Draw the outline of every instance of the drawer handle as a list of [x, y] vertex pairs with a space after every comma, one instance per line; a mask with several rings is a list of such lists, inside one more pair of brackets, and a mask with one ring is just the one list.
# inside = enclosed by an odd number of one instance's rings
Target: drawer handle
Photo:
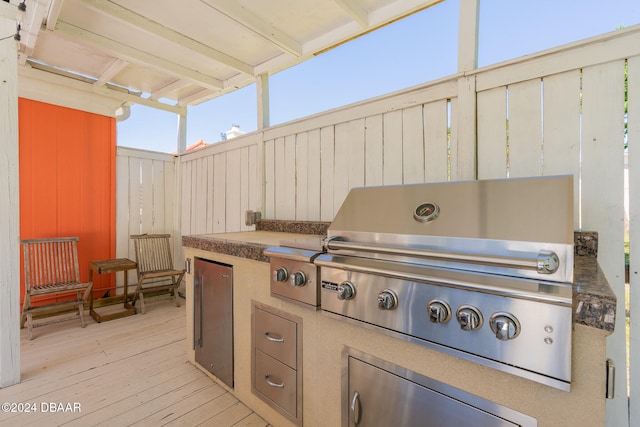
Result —
[[284, 388], [284, 383], [276, 383], [270, 380], [269, 377], [270, 377], [267, 373], [265, 376], [265, 379], [268, 385], [272, 387], [280, 388]]
[[284, 342], [284, 337], [280, 335], [274, 334], [273, 335], [269, 332], [265, 332], [265, 334], [264, 334], [267, 340], [274, 342]]

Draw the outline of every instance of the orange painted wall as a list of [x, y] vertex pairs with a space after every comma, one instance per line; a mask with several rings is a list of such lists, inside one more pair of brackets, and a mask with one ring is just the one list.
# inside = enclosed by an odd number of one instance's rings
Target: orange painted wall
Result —
[[[80, 238], [78, 246], [81, 281], [88, 281], [88, 263], [92, 260], [115, 258], [115, 182], [116, 126], [114, 118], [94, 114], [21, 98], [18, 105], [19, 123], [20, 239], [76, 236]], [[94, 276], [94, 298], [102, 297], [109, 289], [114, 289], [115, 279], [112, 275]], [[25, 295], [22, 287], [21, 301]]]

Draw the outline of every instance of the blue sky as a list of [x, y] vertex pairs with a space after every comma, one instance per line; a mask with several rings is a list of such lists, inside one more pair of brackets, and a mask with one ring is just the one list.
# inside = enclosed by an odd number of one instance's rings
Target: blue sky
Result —
[[[278, 124], [347, 104], [402, 89], [456, 73], [458, 32], [459, 0], [446, 0], [437, 5], [354, 40], [305, 62], [270, 77], [270, 104], [271, 124]], [[479, 67], [485, 66], [615, 30], [620, 26], [628, 27], [640, 23], [640, 0], [634, 0], [481, 0], [479, 47]], [[193, 144], [202, 139], [208, 143], [220, 141], [220, 134], [237, 123], [243, 131], [255, 131], [257, 121], [255, 84], [188, 109], [187, 118], [187, 145]], [[129, 119], [117, 125], [118, 145], [164, 152], [176, 151], [177, 144], [177, 115], [136, 104]]]

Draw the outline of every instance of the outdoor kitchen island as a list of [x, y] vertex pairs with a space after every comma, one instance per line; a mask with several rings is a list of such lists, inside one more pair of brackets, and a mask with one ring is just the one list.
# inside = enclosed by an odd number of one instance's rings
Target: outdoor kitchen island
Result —
[[[285, 228], [289, 231], [256, 231], [183, 237], [184, 256], [192, 264], [197, 257], [233, 267], [233, 389], [222, 385], [272, 425], [342, 426], [344, 408], [350, 408], [350, 396], [343, 395], [343, 377], [346, 348], [390, 363], [509, 409], [537, 421], [537, 426], [602, 426], [605, 421], [606, 359], [605, 352], [606, 338], [613, 330], [616, 299], [597, 265], [597, 237], [589, 233], [576, 233], [576, 258], [574, 274], [574, 322], [572, 352], [572, 378], [570, 391], [564, 391], [453, 356], [329, 316], [318, 309], [271, 296], [269, 282], [272, 273], [268, 258], [262, 252], [268, 247], [278, 246], [281, 241], [305, 237], [298, 228]], [[299, 348], [297, 374], [301, 376], [299, 380], [297, 422], [292, 421], [252, 391], [253, 359], [252, 317], [256, 304], [259, 308], [294, 319], [299, 330]], [[186, 274], [187, 318], [188, 359], [195, 364], [194, 337], [194, 267]], [[403, 405], [390, 394], [387, 398], [387, 405]]]

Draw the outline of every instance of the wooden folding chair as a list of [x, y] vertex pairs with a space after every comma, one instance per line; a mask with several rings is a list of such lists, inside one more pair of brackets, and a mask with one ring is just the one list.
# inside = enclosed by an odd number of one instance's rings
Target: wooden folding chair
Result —
[[[77, 244], [79, 237], [70, 237], [66, 238], [53, 238], [20, 240], [23, 246], [24, 264], [25, 292], [24, 301], [21, 318], [21, 328], [27, 323], [29, 339], [33, 339], [33, 327], [68, 320], [69, 316], [41, 322], [34, 326], [33, 314], [50, 311], [54, 308], [77, 306], [82, 327], [87, 326], [84, 317], [84, 305], [92, 291], [92, 282], [81, 283], [78, 263]], [[74, 292], [76, 293], [75, 299], [61, 302], [39, 302], [44, 297], [68, 296]], [[39, 304], [34, 306], [34, 297]]]
[[[149, 292], [158, 293], [170, 293], [176, 299], [176, 306], [180, 307], [180, 299], [178, 295], [177, 289], [181, 282], [185, 273], [185, 269], [179, 270], [174, 268], [171, 252], [171, 248], [170, 241], [171, 235], [167, 234], [143, 234], [130, 236], [134, 241], [137, 269], [138, 282], [133, 299], [133, 306], [139, 299], [141, 313], [145, 314], [144, 294]], [[166, 282], [170, 278], [170, 283]]]

